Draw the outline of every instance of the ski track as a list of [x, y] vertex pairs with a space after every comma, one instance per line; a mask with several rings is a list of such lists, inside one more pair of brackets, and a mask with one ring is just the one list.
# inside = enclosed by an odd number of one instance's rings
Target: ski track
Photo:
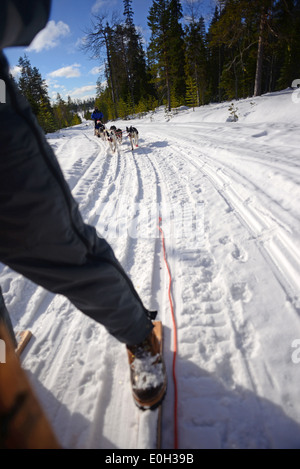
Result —
[[[228, 367], [232, 354], [230, 350], [231, 334], [237, 334], [225, 311], [218, 309], [215, 301], [209, 301], [209, 293], [207, 296], [207, 286], [210, 291], [214, 291], [214, 298], [221, 299], [222, 294], [216, 285], [218, 284], [218, 277], [217, 270], [214, 266], [215, 261], [208, 247], [204, 250], [195, 248], [191, 257], [189, 250], [186, 258], [186, 246], [181, 242], [182, 238], [178, 238], [174, 248], [169, 254], [172, 274], [175, 280], [173, 288], [175, 309], [181, 312], [182, 320], [178, 322], [180, 349], [179, 370], [183, 371], [183, 380], [182, 387], [179, 379], [179, 395], [182, 391], [184, 397], [185, 388], [189, 388], [189, 377], [184, 370], [200, 350], [205, 357], [205, 347], [199, 350], [199, 344], [193, 345], [195, 336], [201, 340], [202, 336], [210, 333], [212, 328], [221, 333], [222, 339], [217, 333], [217, 340], [209, 338], [210, 351], [206, 355], [206, 363], [213, 358], [215, 361], [216, 347], [221, 343], [222, 362], [217, 371], [220, 378], [225, 378], [225, 382], [230, 383], [232, 371]], [[159, 162], [166, 184], [165, 193], [170, 195], [167, 204], [170, 208], [173, 199], [175, 204], [179, 202], [190, 205], [195, 204], [195, 197], [191, 196], [186, 185], [186, 178], [176, 178], [176, 174], [183, 164], [175, 159], [176, 153], [172, 148], [172, 153], [163, 158], [156, 157], [156, 164], [159, 158]], [[199, 294], [203, 284], [206, 297], [206, 306], [205, 315], [199, 316], [199, 307], [194, 305], [194, 315], [190, 307], [186, 311], [184, 307], [185, 299], [189, 298], [190, 292], [183, 291], [182, 286], [187, 286], [191, 277], [193, 281], [194, 296]], [[188, 447], [192, 436], [188, 424], [182, 433], [182, 442], [184, 447]], [[172, 428], [172, 409], [166, 406], [164, 424], [166, 428]], [[193, 421], [202, 420], [202, 407], [199, 414], [191, 406], [189, 418]], [[192, 376], [194, 380], [193, 386], [196, 386], [195, 379], [195, 373], [197, 374], [200, 387], [202, 380], [201, 375], [202, 371], [200, 367], [192, 372]], [[171, 434], [167, 432], [162, 433], [167, 436], [164, 447], [172, 446]], [[183, 407], [182, 412], [182, 417], [189, 422], [187, 409]], [[216, 439], [221, 441], [220, 430], [216, 429], [215, 434]], [[192, 325], [193, 332], [193, 338], [189, 338], [189, 330]], [[185, 272], [188, 272], [188, 278], [185, 278]], [[202, 270], [202, 276], [198, 273]], [[211, 434], [215, 431], [211, 428]], [[198, 297], [198, 301], [202, 299]], [[175, 251], [176, 255], [174, 260]]]
[[[200, 170], [203, 176], [207, 178], [227, 205], [227, 213], [233, 212], [246, 228], [253, 239], [260, 239], [264, 237], [266, 231], [273, 232], [272, 241], [273, 245], [272, 249], [260, 240], [259, 245], [265, 255], [267, 253], [271, 270], [277, 277], [287, 292], [286, 283], [282, 280], [292, 271], [296, 276], [289, 277], [291, 292], [297, 293], [297, 267], [299, 272], [299, 257], [297, 247], [284, 231], [277, 226], [272, 230], [269, 221], [270, 217], [265, 211], [257, 209], [251, 212], [247, 209], [249, 197], [244, 198], [232, 188], [234, 179], [219, 176], [224, 173], [220, 164], [212, 166], [211, 158], [207, 163], [208, 157], [200, 151], [195, 162], [195, 155], [191, 156], [187, 154], [186, 144], [180, 148], [180, 140], [176, 137], [176, 150], [172, 147], [172, 152], [168, 160], [174, 163], [176, 155], [179, 155], [178, 162], [184, 160]], [[258, 374], [261, 379], [270, 380], [270, 387], [274, 386], [267, 363], [262, 359], [260, 364], [261, 370], [257, 370], [253, 373], [253, 368], [250, 358], [259, 351], [260, 341], [256, 336], [254, 326], [244, 317], [243, 304], [251, 301], [252, 292], [247, 282], [237, 282], [228, 287], [226, 303], [227, 307], [221, 311], [212, 303], [207, 302], [206, 310], [213, 319], [214, 331], [221, 331], [223, 338], [218, 337], [217, 342], [211, 351], [214, 359], [214, 368], [216, 363], [216, 346], [226, 343], [226, 336], [235, 336], [228, 341], [229, 346], [225, 347], [220, 355], [220, 363], [214, 371], [223, 380], [226, 385], [235, 385], [240, 381], [242, 377], [234, 376], [234, 370], [230, 368], [232, 362], [239, 361], [239, 369], [244, 371], [245, 377], [241, 382], [254, 392], [254, 395], [259, 394], [259, 387], [256, 383]], [[272, 447], [273, 441], [266, 435], [268, 434], [262, 419], [264, 405], [260, 400], [252, 398], [251, 407], [251, 416], [255, 415], [255, 423], [258, 435], [261, 434], [261, 443], [263, 447]], [[214, 285], [214, 273], [220, 269], [210, 269], [216, 262], [209, 251], [202, 264], [205, 268], [205, 273], [201, 283], [207, 282], [212, 289]], [[235, 244], [231, 254], [233, 259], [245, 263], [248, 259], [249, 255]], [[215, 430], [216, 447], [227, 447], [222, 441], [222, 432]], [[190, 330], [192, 318], [190, 304], [188, 300], [188, 325]], [[245, 447], [250, 444], [247, 440], [243, 442], [240, 431], [238, 446]], [[288, 297], [297, 312], [297, 296], [295, 303], [291, 293]], [[202, 357], [206, 354], [208, 359], [210, 358], [206, 347], [202, 344]], [[199, 339], [206, 334], [205, 330], [199, 330]], [[203, 409], [201, 407], [198, 417], [201, 421]], [[193, 258], [193, 267], [197, 267], [197, 259]], [[232, 343], [237, 344], [237, 349], [232, 351]], [[186, 445], [189, 440], [189, 432], [183, 432], [187, 436]], [[217, 295], [218, 301], [222, 296], [220, 290]], [[222, 244], [227, 244], [228, 240], [220, 240]], [[293, 263], [297, 266], [294, 270], [290, 269]], [[183, 412], [186, 417], [187, 410], [184, 405]], [[278, 247], [281, 238], [286, 240]], [[215, 273], [215, 283], [220, 284]], [[216, 422], [221, 425], [220, 418], [216, 418]], [[193, 418], [195, 418], [195, 411], [192, 406]], [[217, 325], [216, 319], [223, 318]], [[287, 255], [282, 254], [284, 246]], [[182, 338], [181, 347], [186, 342]], [[175, 173], [170, 179], [174, 181]], [[185, 386], [188, 378], [185, 375]], [[181, 200], [185, 193], [181, 192]], [[226, 422], [223, 431], [225, 435]], [[185, 312], [180, 309], [182, 316]], [[274, 235], [275, 230], [280, 233]], [[202, 305], [206, 300], [202, 298]], [[199, 322], [198, 316], [195, 325]], [[192, 277], [197, 278], [196, 273]], [[184, 267], [181, 272], [185, 271]], [[282, 397], [286, 399], [286, 395]]]
[[[291, 181], [291, 188], [299, 179], [299, 165], [295, 164], [292, 144], [290, 160], [264, 142], [263, 149], [259, 140], [267, 135], [254, 126], [251, 147], [244, 150], [245, 136], [236, 130], [235, 137], [218, 138], [215, 127], [195, 125], [174, 128], [166, 124], [149, 126], [141, 123], [140, 148], [128, 152], [129, 142], [124, 142], [113, 154], [105, 143], [92, 136], [92, 126], [80, 125], [49, 138], [86, 222], [94, 225], [101, 236], [106, 238], [133, 282], [146, 307], [157, 312], [164, 325], [164, 352], [168, 374], [168, 392], [163, 405], [162, 448], [173, 448], [173, 385], [172, 380], [173, 330], [167, 293], [168, 283], [158, 228], [158, 217], [162, 216], [162, 227], [165, 231], [167, 255], [173, 279], [172, 289], [178, 332], [178, 356], [177, 360], [179, 440], [181, 449], [206, 448], [263, 448], [300, 447], [300, 410], [295, 390], [299, 372], [289, 359], [291, 341], [299, 334], [299, 280], [300, 249], [296, 231], [299, 215], [295, 204], [290, 209], [286, 193], [279, 200], [272, 187], [272, 177]], [[65, 298], [49, 293], [2, 266], [1, 283], [7, 304], [18, 329], [30, 328], [34, 336], [23, 357], [23, 364], [63, 446], [70, 448], [128, 448], [155, 448], [154, 413], [140, 412], [133, 403], [129, 383], [129, 370], [125, 349], [100, 326], [77, 311]], [[287, 360], [284, 377], [276, 373], [276, 364], [283, 360]], [[269, 321], [278, 332], [276, 336], [269, 337], [268, 326]], [[264, 299], [264, 290], [274, 292], [272, 299]], [[263, 181], [267, 174], [270, 185]], [[262, 312], [251, 316], [254, 309]], [[286, 325], [281, 319], [284, 310]], [[262, 167], [262, 177], [256, 174]], [[26, 298], [21, 297], [26, 288]]]

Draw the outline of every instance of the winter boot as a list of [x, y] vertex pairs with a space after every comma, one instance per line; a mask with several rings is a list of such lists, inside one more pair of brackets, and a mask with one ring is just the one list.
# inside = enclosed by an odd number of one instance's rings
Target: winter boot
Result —
[[167, 378], [164, 361], [163, 360], [161, 343], [158, 339], [153, 329], [148, 337], [140, 344], [132, 346], [127, 346], [128, 357], [130, 366], [130, 371], [133, 396], [137, 406], [144, 410], [156, 408], [162, 401], [166, 392], [167, 384]]

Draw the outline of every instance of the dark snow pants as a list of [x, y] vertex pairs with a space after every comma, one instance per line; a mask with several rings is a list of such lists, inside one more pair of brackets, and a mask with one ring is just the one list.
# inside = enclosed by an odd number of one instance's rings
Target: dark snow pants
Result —
[[0, 103], [0, 261], [37, 284], [52, 292], [66, 296], [78, 309], [101, 324], [115, 337], [120, 341], [131, 345], [141, 342], [148, 335], [152, 328], [151, 313], [145, 309], [133, 285], [116, 258], [110, 245], [103, 239], [98, 237], [94, 228], [84, 223], [54, 154], [37, 123], [28, 104], [17, 92], [7, 73], [7, 61], [0, 51], [0, 79], [4, 80], [6, 87], [6, 103]]

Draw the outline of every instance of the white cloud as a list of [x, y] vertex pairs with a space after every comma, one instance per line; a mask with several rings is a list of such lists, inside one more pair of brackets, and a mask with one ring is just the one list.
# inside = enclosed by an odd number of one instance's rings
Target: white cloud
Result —
[[105, 69], [105, 65], [100, 65], [102, 66], [97, 66], [92, 68], [89, 72], [89, 74], [95, 75], [99, 75], [104, 73]]
[[105, 5], [107, 3], [106, 0], [96, 0], [96, 1], [92, 7], [92, 13], [95, 14], [99, 12]]
[[10, 72], [12, 76], [16, 79], [18, 78], [21, 72], [21, 67], [16, 65], [16, 66], [10, 68]]
[[68, 78], [72, 78], [81, 76], [81, 74], [79, 68], [82, 65], [74, 63], [76, 64], [74, 64], [69, 66], [63, 67], [54, 71], [50, 73], [49, 74], [50, 77]]
[[79, 37], [76, 42], [75, 45], [76, 48], [79, 48], [85, 45], [87, 40], [87, 37], [85, 36], [81, 37]]
[[93, 85], [86, 85], [75, 89], [69, 93], [71, 97], [76, 97], [80, 98], [84, 95], [89, 96], [95, 96], [96, 92], [96, 88], [95, 84]]
[[109, 9], [116, 4], [116, 1], [114, 0], [96, 0], [93, 6], [92, 7], [92, 13], [95, 14], [99, 13], [102, 10], [106, 8], [110, 8]]
[[40, 52], [43, 50], [47, 50], [58, 46], [61, 38], [66, 36], [70, 34], [70, 30], [69, 26], [65, 23], [60, 20], [57, 24], [52, 19], [43, 30], [38, 33], [38, 34], [30, 45], [28, 49], [30, 51]]
[[146, 29], [140, 26], [136, 26], [136, 28], [137, 32], [141, 35], [142, 43], [145, 45], [147, 45], [148, 41], [149, 36], [150, 38], [151, 33], [149, 29]]

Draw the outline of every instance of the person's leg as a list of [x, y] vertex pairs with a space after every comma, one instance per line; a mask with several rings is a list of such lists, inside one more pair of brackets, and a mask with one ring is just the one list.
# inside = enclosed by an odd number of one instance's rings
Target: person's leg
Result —
[[130, 345], [143, 341], [153, 328], [151, 320], [153, 316], [147, 311], [129, 279], [106, 241], [98, 237], [94, 228], [84, 223], [53, 152], [36, 122], [27, 102], [19, 96], [3, 67], [4, 56], [0, 54], [0, 78], [5, 80], [7, 89], [6, 104], [0, 104], [0, 260], [4, 263], [34, 282], [53, 292], [66, 296], [78, 309], [106, 327], [108, 331], [120, 341]]

